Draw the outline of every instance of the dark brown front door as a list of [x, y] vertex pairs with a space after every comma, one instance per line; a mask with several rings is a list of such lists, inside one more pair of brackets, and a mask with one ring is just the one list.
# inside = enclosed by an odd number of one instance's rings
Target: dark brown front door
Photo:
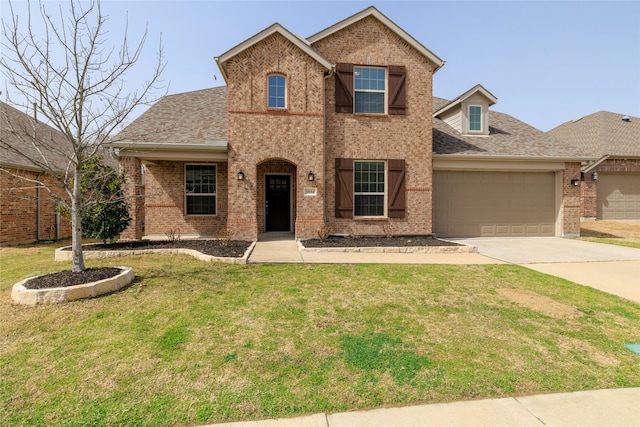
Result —
[[291, 210], [290, 182], [290, 176], [286, 175], [266, 175], [265, 203], [266, 231], [290, 231]]

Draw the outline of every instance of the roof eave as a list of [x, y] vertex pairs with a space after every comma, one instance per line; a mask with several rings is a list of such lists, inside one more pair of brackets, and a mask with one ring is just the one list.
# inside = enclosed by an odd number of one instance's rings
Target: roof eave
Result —
[[460, 160], [479, 161], [485, 160], [496, 161], [552, 161], [575, 162], [583, 162], [596, 160], [596, 157], [568, 156], [526, 156], [504, 155], [493, 155], [489, 154], [485, 155], [475, 155], [453, 154], [441, 154], [433, 153], [433, 159], [440, 158], [442, 159], [447, 158]]

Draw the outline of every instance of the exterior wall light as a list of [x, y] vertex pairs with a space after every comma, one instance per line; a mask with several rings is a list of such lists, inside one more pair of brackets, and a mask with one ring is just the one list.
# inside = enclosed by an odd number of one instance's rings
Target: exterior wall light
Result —
[[580, 182], [579, 179], [571, 179], [571, 185], [574, 186], [578, 186]]
[[595, 171], [592, 175], [592, 179], [595, 181], [599, 180], [598, 179], [598, 173], [596, 172]]
[[313, 181], [315, 180], [315, 176], [311, 170], [308, 174], [308, 181], [312, 182]]
[[237, 179], [240, 181], [243, 181], [245, 178], [245, 174], [240, 170], [237, 175]]

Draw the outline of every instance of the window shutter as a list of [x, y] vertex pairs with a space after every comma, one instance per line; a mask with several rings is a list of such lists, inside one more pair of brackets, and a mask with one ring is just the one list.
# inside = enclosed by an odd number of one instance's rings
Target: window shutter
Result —
[[388, 67], [389, 77], [389, 106], [388, 111], [390, 115], [406, 115], [406, 66], [399, 66], [391, 65]]
[[406, 168], [404, 159], [394, 160], [391, 159], [387, 162], [389, 182], [388, 211], [388, 218], [404, 218], [406, 209], [406, 183], [405, 185]]
[[336, 171], [335, 190], [335, 218], [353, 218], [353, 159], [336, 158], [335, 167]]
[[353, 64], [343, 63], [337, 63], [335, 71], [335, 107], [337, 113], [353, 113]]

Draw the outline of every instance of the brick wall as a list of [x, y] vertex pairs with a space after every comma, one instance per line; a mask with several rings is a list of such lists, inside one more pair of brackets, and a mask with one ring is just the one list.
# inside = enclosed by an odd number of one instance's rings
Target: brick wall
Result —
[[[327, 79], [326, 98], [326, 160], [325, 164], [327, 193], [325, 214], [328, 218], [328, 224], [338, 232], [362, 235], [371, 234], [427, 234], [432, 232], [432, 86], [433, 66], [427, 59], [374, 18], [368, 17], [347, 28], [316, 42], [313, 47], [333, 63], [340, 62], [374, 66], [403, 65], [407, 67], [407, 115], [359, 115], [335, 112], [334, 78]], [[372, 160], [406, 159], [407, 210], [405, 218], [374, 220], [335, 219], [335, 158], [348, 158]]]
[[[0, 243], [19, 243], [32, 242], [38, 240], [37, 220], [38, 216], [38, 195], [40, 207], [40, 240], [48, 240], [69, 237], [71, 233], [70, 222], [63, 217], [56, 214], [56, 203], [60, 200], [67, 200], [66, 195], [55, 179], [49, 176], [43, 175], [36, 172], [12, 169], [7, 171], [0, 171]], [[41, 184], [39, 194], [37, 190], [37, 183], [28, 180], [39, 180]]]
[[597, 218], [597, 181], [593, 181], [593, 173], [640, 173], [640, 159], [607, 159], [587, 174], [585, 176], [581, 186], [582, 209], [581, 214], [583, 218]]
[[562, 213], [562, 236], [578, 236], [580, 232], [581, 200], [580, 202], [580, 186], [575, 186], [571, 184], [571, 179], [580, 179], [580, 163], [565, 163], [565, 170], [563, 176], [563, 190]]
[[[227, 165], [223, 162], [188, 162], [158, 161], [151, 165], [146, 166], [144, 193], [145, 231], [146, 235], [165, 237], [170, 232], [182, 235], [214, 236], [219, 229], [226, 227], [227, 217]], [[216, 215], [185, 215], [185, 164], [211, 164], [216, 165]]]
[[120, 170], [124, 171], [126, 179], [125, 184], [125, 192], [127, 199], [127, 203], [129, 207], [129, 214], [131, 218], [131, 222], [128, 228], [120, 234], [120, 238], [124, 240], [132, 240], [141, 239], [144, 220], [144, 187], [142, 183], [142, 178], [141, 163], [140, 159], [132, 157], [122, 157], [120, 160]]
[[[279, 34], [274, 34], [231, 59], [227, 65], [229, 102], [228, 106], [229, 204], [228, 226], [237, 238], [256, 239], [259, 232], [264, 231], [264, 175], [285, 170], [292, 175], [292, 186], [297, 189], [302, 187], [310, 170], [316, 175], [317, 197], [304, 197], [301, 190], [293, 192], [294, 219], [294, 230], [296, 237], [311, 237], [323, 223], [324, 131], [324, 70], [321, 65]], [[267, 109], [267, 76], [271, 73], [286, 75], [287, 83], [286, 110]], [[236, 175], [241, 169], [245, 175], [245, 181], [238, 181]]]

